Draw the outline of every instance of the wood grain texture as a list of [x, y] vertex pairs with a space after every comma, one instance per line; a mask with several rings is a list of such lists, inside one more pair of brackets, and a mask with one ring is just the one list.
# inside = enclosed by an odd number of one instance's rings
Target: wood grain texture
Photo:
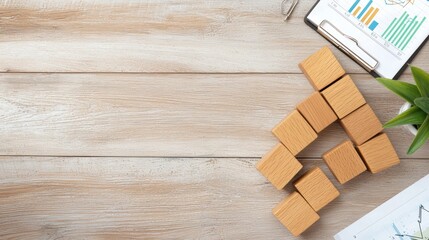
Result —
[[275, 207], [272, 211], [274, 216], [295, 236], [298, 236], [311, 227], [314, 223], [320, 219], [320, 217], [304, 198], [297, 192], [293, 192], [277, 205]]
[[[0, 72], [262, 72], [300, 73], [297, 64], [322, 47], [329, 43], [304, 24], [303, 19], [315, 1], [301, 1], [287, 23], [283, 22], [279, 1], [250, 0], [246, 1], [234, 0], [225, 1], [213, 0], [202, 1], [194, 0], [177, 1], [173, 0], [140, 0], [128, 1], [116, 0], [112, 1], [92, 0], [65, 1], [55, 0], [43, 1], [35, 0], [9, 0], [0, 2]], [[364, 73], [363, 69], [335, 49], [334, 52], [349, 73]], [[413, 64], [429, 69], [429, 63], [425, 57], [429, 55], [429, 47], [425, 46]]]
[[297, 110], [294, 110], [286, 116], [282, 121], [273, 128], [272, 132], [294, 156], [295, 156], [313, 142], [317, 138], [317, 134], [310, 125], [305, 119]]
[[339, 192], [325, 174], [320, 168], [316, 167], [309, 170], [294, 183], [294, 185], [297, 190], [304, 198], [310, 205], [315, 211], [319, 211], [339, 196], [340, 194]]
[[336, 115], [329, 105], [319, 92], [315, 92], [309, 96], [309, 97], [299, 104], [297, 105], [297, 109], [303, 116], [313, 128], [317, 133], [319, 133], [338, 119]]
[[[5, 239], [19, 238], [24, 239], [112, 239], [116, 238], [165, 239], [177, 238], [198, 239], [331, 239], [333, 235], [425, 175], [429, 166], [429, 160], [405, 160], [398, 166], [389, 169], [379, 174], [373, 175], [367, 172], [343, 187], [334, 181], [342, 195], [320, 211], [321, 220], [299, 238], [292, 238], [290, 234], [271, 213], [272, 208], [291, 192], [290, 188], [283, 191], [276, 190], [254, 167], [258, 159], [184, 159], [140, 158], [67, 158], [31, 157], [0, 157], [0, 238]], [[302, 161], [306, 169], [319, 165], [332, 181], [333, 178], [321, 160]]]
[[[3, 113], [0, 117], [0, 155], [103, 156], [237, 157], [250, 157], [259, 158], [267, 152], [278, 142], [271, 132], [272, 128], [294, 109], [296, 105], [310, 95], [314, 91], [303, 75], [263, 74], [147, 74], [0, 74], [0, 108]], [[383, 123], [396, 115], [403, 101], [385, 89], [368, 75], [364, 74], [352, 76], [365, 97]], [[320, 158], [322, 154], [348, 138], [338, 123], [334, 124], [323, 131], [315, 141], [298, 156]], [[408, 145], [403, 143], [411, 143], [413, 136], [401, 128], [394, 128], [387, 131], [400, 157], [405, 159]], [[425, 146], [412, 157], [421, 158], [429, 157], [429, 148]], [[410, 80], [411, 76], [407, 74], [404, 78]]]
[[347, 140], [330, 150], [325, 153], [322, 157], [325, 162], [330, 170], [336, 178], [339, 183], [343, 184], [351, 180], [366, 171], [367, 169], [362, 159], [355, 148], [354, 144], [349, 140]]
[[360, 91], [350, 76], [351, 75], [346, 75], [336, 82], [321, 92], [323, 96], [334, 111], [340, 119], [345, 117], [366, 103], [366, 102]]
[[[329, 239], [337, 232], [426, 174], [429, 166], [429, 148], [424, 147], [409, 160], [405, 153], [412, 136], [401, 128], [387, 131], [403, 160], [401, 164], [376, 175], [365, 173], [345, 186], [337, 186], [342, 195], [320, 211], [322, 219], [299, 238], [293, 238], [271, 213], [272, 208], [292, 191], [291, 186], [278, 192], [255, 168], [257, 161], [278, 142], [271, 133], [271, 129], [314, 91], [298, 67], [298, 63], [328, 43], [303, 23], [303, 18], [315, 1], [301, 1], [287, 23], [283, 23], [279, 1], [163, 0], [72, 0], [8, 0], [0, 2], [0, 219], [0, 239]], [[388, 92], [346, 56], [333, 48], [334, 53], [348, 73], [360, 73], [353, 76], [366, 98], [383, 122], [394, 116], [403, 101]], [[320, 158], [321, 154], [347, 137], [339, 125], [335, 124], [323, 131], [319, 139], [298, 155], [305, 170], [317, 165], [333, 179]], [[429, 69], [429, 47], [425, 46], [413, 64]], [[411, 81], [408, 70], [403, 79]]]
[[383, 126], [378, 118], [372, 109], [369, 104], [365, 104], [344, 118], [340, 120], [340, 122], [345, 131], [353, 142], [357, 145], [361, 145], [379, 133], [383, 130]]
[[357, 147], [367, 166], [369, 170], [373, 173], [377, 173], [400, 163], [400, 160], [388, 137], [386, 133], [381, 133], [372, 139], [362, 145]]
[[283, 189], [302, 168], [302, 165], [283, 144], [279, 143], [269, 152], [257, 163], [256, 168], [279, 190]]
[[316, 91], [320, 91], [337, 80], [345, 74], [345, 71], [329, 47], [325, 46], [307, 58], [303, 61], [299, 63], [299, 67], [307, 78]]

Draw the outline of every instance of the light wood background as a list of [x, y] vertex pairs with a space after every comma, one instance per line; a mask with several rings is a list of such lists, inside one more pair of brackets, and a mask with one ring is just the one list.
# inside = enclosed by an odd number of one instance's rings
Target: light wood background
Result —
[[[257, 159], [277, 143], [269, 130], [313, 90], [297, 67], [298, 62], [328, 43], [303, 23], [303, 17], [315, 1], [300, 1], [288, 24], [281, 21], [280, 1], [249, 0], [245, 1], [231, 0], [131, 0], [71, 0], [2, 0], [0, 8], [0, 239], [7, 239], [294, 239], [271, 214], [271, 209], [292, 190], [277, 191], [254, 168]], [[321, 219], [300, 239], [330, 239], [336, 233], [429, 172], [429, 145], [411, 157], [404, 154], [413, 137], [402, 128], [387, 130], [402, 160], [401, 165], [375, 175], [366, 173], [342, 187], [335, 181], [342, 195], [320, 213]], [[335, 53], [383, 122], [396, 115], [402, 101], [379, 85], [358, 66], [334, 48]], [[337, 124], [322, 132], [319, 140], [299, 155], [305, 167], [320, 166], [332, 179], [332, 175], [320, 159], [322, 153], [347, 137]], [[413, 64], [429, 69], [429, 47], [425, 46]], [[408, 81], [412, 79], [408, 70], [401, 78]]]

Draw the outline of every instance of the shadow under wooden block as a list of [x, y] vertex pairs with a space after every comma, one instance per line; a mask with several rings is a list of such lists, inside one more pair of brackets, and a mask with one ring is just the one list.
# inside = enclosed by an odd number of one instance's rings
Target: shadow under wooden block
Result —
[[345, 141], [327, 152], [322, 156], [324, 160], [328, 167], [339, 182], [343, 184], [354, 178], [362, 173], [367, 170], [366, 166], [356, 150], [352, 142], [350, 141]]
[[256, 168], [279, 190], [284, 188], [291, 180], [303, 167], [301, 163], [280, 143], [279, 143], [268, 153], [258, 162]]
[[275, 216], [294, 236], [298, 236], [306, 230], [317, 221], [320, 217], [298, 192], [293, 192], [293, 193], [276, 206], [272, 211]]
[[367, 103], [355, 111], [339, 121], [348, 135], [351, 139], [356, 145], [360, 145], [367, 141], [374, 136], [382, 131], [383, 127], [380, 121], [372, 109]]
[[345, 74], [345, 71], [332, 52], [329, 48], [325, 46], [321, 49], [300, 63], [299, 64], [300, 68], [311, 84], [315, 90], [319, 91], [326, 87], [338, 79]]
[[313, 94], [301, 103], [297, 105], [297, 109], [318, 134], [319, 133], [338, 119], [336, 115], [329, 105], [319, 92], [314, 92]]
[[340, 194], [333, 184], [323, 172], [320, 168], [317, 167], [310, 170], [303, 176], [294, 183], [294, 185], [298, 191], [316, 212], [318, 211], [338, 197]]
[[341, 119], [354, 111], [358, 108], [366, 103], [365, 99], [349, 75], [346, 75], [335, 83], [327, 88], [321, 92], [323, 96], [332, 108], [338, 117]]
[[382, 133], [365, 143], [357, 147], [357, 148], [371, 173], [377, 173], [395, 165], [400, 163], [400, 160], [397, 154], [386, 133]]
[[309, 124], [300, 113], [296, 110], [294, 110], [272, 130], [273, 134], [281, 141], [291, 153], [295, 156], [317, 138], [317, 134]]

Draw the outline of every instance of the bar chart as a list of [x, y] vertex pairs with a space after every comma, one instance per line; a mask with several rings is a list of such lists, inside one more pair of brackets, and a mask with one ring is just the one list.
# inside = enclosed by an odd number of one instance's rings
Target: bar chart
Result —
[[[329, 30], [334, 32], [335, 38], [333, 42], [347, 48], [348, 54], [352, 48], [356, 51], [356, 45], [379, 63], [375, 71], [380, 76], [391, 78], [395, 77], [406, 65], [429, 36], [429, 0], [320, 0], [308, 16], [306, 20], [325, 31], [324, 26], [331, 26]], [[330, 35], [327, 39], [333, 39]]]
[[426, 16], [417, 21], [417, 16], [410, 16], [409, 12], [404, 11], [400, 18], [394, 18], [388, 26], [388, 28], [383, 32], [382, 37], [388, 41], [399, 49], [404, 50], [412, 39], [422, 26], [426, 20]]
[[378, 21], [373, 20], [379, 11], [379, 8], [378, 8], [371, 6], [373, 2], [374, 1], [370, 0], [363, 8], [357, 5], [360, 3], [360, 0], [356, 0], [353, 4], [348, 11], [351, 14], [358, 19], [364, 24], [369, 27], [369, 29], [373, 32], [378, 25]]
[[331, 7], [369, 37], [376, 41], [383, 47], [397, 57], [404, 55], [403, 53], [410, 47], [410, 49], [414, 48], [413, 39], [420, 38], [427, 36], [427, 29], [429, 29], [428, 11], [429, 1], [427, 0], [341, 0], [332, 0]]

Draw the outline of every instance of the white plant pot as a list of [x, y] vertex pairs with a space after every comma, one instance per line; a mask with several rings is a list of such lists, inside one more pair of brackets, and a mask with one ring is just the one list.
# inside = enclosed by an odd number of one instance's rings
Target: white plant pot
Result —
[[[418, 134], [417, 133], [417, 130], [415, 126], [410, 124], [406, 125], [404, 125], [405, 128], [414, 135]], [[412, 105], [409, 103], [407, 102], [403, 104], [399, 111], [399, 115], [400, 114], [404, 112], [410, 108], [411, 108]]]

